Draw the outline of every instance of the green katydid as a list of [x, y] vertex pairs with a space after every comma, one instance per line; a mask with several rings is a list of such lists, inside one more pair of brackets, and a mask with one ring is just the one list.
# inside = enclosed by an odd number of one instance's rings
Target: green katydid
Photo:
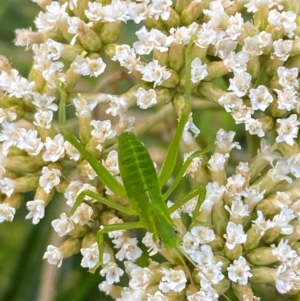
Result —
[[169, 148], [159, 176], [157, 176], [153, 163], [147, 150], [134, 134], [130, 132], [125, 132], [120, 135], [118, 139], [118, 156], [120, 172], [124, 185], [117, 181], [96, 158], [91, 155], [66, 126], [66, 93], [62, 88], [58, 86], [61, 98], [59, 108], [59, 121], [61, 130], [64, 136], [81, 154], [89, 163], [103, 183], [112, 191], [116, 194], [127, 199], [129, 205], [125, 207], [95, 193], [90, 191], [84, 191], [78, 197], [70, 213], [73, 214], [75, 210], [83, 201], [86, 195], [120, 212], [138, 216], [140, 221], [132, 222], [125, 222], [120, 224], [106, 225], [101, 228], [97, 234], [97, 239], [99, 251], [99, 265], [102, 265], [102, 257], [104, 249], [104, 233], [120, 230], [126, 230], [140, 228], [144, 228], [153, 235], [154, 242], [162, 242], [165, 249], [174, 249], [179, 247], [180, 242], [180, 238], [176, 232], [170, 214], [179, 208], [195, 196], [199, 196], [199, 200], [203, 201], [206, 190], [202, 187], [198, 187], [190, 192], [185, 197], [168, 208], [166, 204], [166, 199], [172, 192], [187, 169], [193, 158], [202, 154], [208, 151], [207, 149], [196, 152], [189, 157], [182, 167], [174, 181], [175, 185], [172, 185], [163, 196], [161, 192], [162, 187], [170, 177], [174, 169], [181, 138], [185, 125], [188, 120], [191, 109], [190, 101], [191, 97], [191, 54], [192, 42], [190, 42], [186, 51], [186, 72], [185, 105], [180, 117], [177, 129]]

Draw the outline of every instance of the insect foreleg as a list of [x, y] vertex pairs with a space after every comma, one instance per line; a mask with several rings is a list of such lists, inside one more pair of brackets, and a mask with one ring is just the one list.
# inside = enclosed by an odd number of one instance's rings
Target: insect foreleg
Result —
[[177, 186], [186, 172], [193, 159], [202, 155], [206, 153], [210, 150], [210, 147], [208, 147], [204, 149], [199, 151], [194, 152], [193, 154], [189, 156], [177, 174], [174, 180], [168, 189], [163, 195], [163, 198], [166, 199], [168, 198]]
[[57, 87], [60, 94], [59, 110], [58, 115], [60, 130], [63, 135], [65, 140], [69, 141], [80, 153], [85, 160], [91, 165], [99, 178], [107, 187], [117, 195], [121, 196], [125, 196], [126, 194], [125, 190], [122, 184], [115, 179], [113, 175], [111, 175], [109, 171], [102, 165], [102, 163], [87, 151], [85, 147], [74, 135], [66, 125], [66, 108], [67, 94], [62, 87], [60, 82], [59, 84], [58, 82]]
[[[172, 213], [188, 202], [190, 200], [196, 196], [199, 195], [203, 195], [203, 198], [202, 203], [206, 194], [206, 190], [204, 187], [200, 186], [190, 192], [184, 197], [178, 201], [175, 202], [169, 209], [170, 214]], [[201, 204], [200, 202], [199, 209]]]
[[136, 215], [136, 212], [129, 207], [127, 207], [123, 206], [96, 193], [88, 190], [84, 191], [82, 191], [77, 198], [75, 203], [72, 208], [68, 215], [72, 216], [73, 215], [76, 209], [84, 200], [87, 197], [91, 198], [111, 208], [123, 213], [132, 215]]
[[144, 228], [144, 225], [139, 221], [137, 222], [128, 222], [117, 224], [116, 224], [101, 226], [100, 230], [97, 233], [97, 241], [99, 253], [99, 259], [98, 264], [96, 268], [101, 265], [102, 265], [103, 261], [104, 245], [104, 234], [107, 233], [115, 231], [126, 230], [141, 228]]
[[180, 142], [185, 125], [187, 123], [191, 109], [191, 56], [192, 48], [196, 35], [191, 37], [191, 39], [186, 49], [185, 62], [185, 73], [186, 77], [185, 88], [185, 104], [181, 114], [177, 128], [173, 139], [168, 149], [167, 153], [166, 158], [161, 169], [161, 172], [159, 176], [159, 183], [161, 187], [168, 181], [174, 169], [176, 162]]

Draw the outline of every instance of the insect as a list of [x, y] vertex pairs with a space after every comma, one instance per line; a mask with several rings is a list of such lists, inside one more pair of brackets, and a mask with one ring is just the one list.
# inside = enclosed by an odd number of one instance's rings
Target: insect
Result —
[[176, 232], [173, 222], [169, 215], [195, 196], [199, 196], [199, 200], [203, 201], [206, 190], [202, 187], [197, 187], [169, 208], [166, 206], [166, 199], [173, 191], [187, 169], [193, 158], [202, 154], [208, 151], [208, 149], [196, 152], [188, 158], [175, 178], [174, 182], [163, 195], [160, 190], [170, 177], [174, 169], [180, 141], [185, 125], [188, 120], [191, 109], [190, 101], [191, 95], [190, 73], [191, 61], [191, 52], [192, 42], [190, 42], [186, 51], [186, 72], [185, 105], [180, 117], [178, 125], [173, 139], [170, 145], [159, 176], [157, 176], [153, 163], [146, 148], [132, 132], [125, 132], [120, 135], [118, 139], [118, 156], [120, 172], [124, 185], [117, 181], [96, 158], [91, 155], [66, 126], [66, 114], [65, 110], [67, 93], [58, 85], [61, 97], [59, 108], [59, 121], [62, 132], [64, 136], [81, 154], [89, 163], [93, 168], [98, 176], [107, 187], [116, 194], [127, 199], [129, 204], [128, 206], [123, 206], [91, 191], [84, 191], [78, 197], [70, 213], [71, 216], [77, 207], [81, 204], [86, 196], [88, 196], [120, 212], [138, 216], [140, 220], [132, 222], [125, 222], [120, 224], [104, 225], [97, 233], [97, 239], [99, 251], [99, 261], [98, 266], [102, 264], [102, 257], [104, 249], [104, 234], [112, 231], [125, 230], [140, 228], [144, 228], [149, 232], [153, 234], [153, 240], [159, 243], [166, 249], [178, 248], [180, 244], [180, 238]]

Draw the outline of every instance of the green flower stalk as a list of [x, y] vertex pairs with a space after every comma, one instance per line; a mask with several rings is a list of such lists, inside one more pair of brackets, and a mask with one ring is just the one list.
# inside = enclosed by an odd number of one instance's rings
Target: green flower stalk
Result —
[[[47, 212], [48, 203], [56, 202], [55, 194], [63, 194], [67, 206], [51, 224], [57, 234], [66, 238], [60, 246], [49, 245], [43, 257], [51, 264], [62, 266], [64, 258], [82, 253], [81, 266], [93, 273], [98, 270], [103, 279], [98, 288], [118, 301], [132, 300], [151, 301], [184, 300], [192, 301], [229, 299], [234, 294], [238, 300], [258, 300], [262, 295], [270, 299], [298, 300], [300, 295], [299, 198], [300, 165], [299, 142], [299, 55], [300, 1], [177, 1], [175, 5], [169, 0], [137, 1], [49, 1], [35, 1], [43, 9], [35, 19], [36, 30], [16, 30], [15, 44], [33, 50], [33, 63], [27, 79], [4, 57], [0, 55], [0, 151], [0, 222], [13, 221], [16, 210], [25, 205], [29, 212], [26, 217], [36, 226]], [[169, 144], [167, 155], [151, 152], [152, 157], [167, 157], [161, 166], [156, 166], [147, 151], [152, 140], [163, 149]], [[136, 25], [134, 43], [125, 30], [133, 21]], [[144, 143], [132, 142], [124, 132], [135, 132]], [[136, 200], [133, 192], [143, 192], [143, 199]], [[33, 200], [28, 200], [27, 192], [34, 192]], [[166, 128], [156, 126], [166, 120]], [[207, 123], [207, 113], [214, 117]], [[152, 197], [152, 185], [157, 190]]]

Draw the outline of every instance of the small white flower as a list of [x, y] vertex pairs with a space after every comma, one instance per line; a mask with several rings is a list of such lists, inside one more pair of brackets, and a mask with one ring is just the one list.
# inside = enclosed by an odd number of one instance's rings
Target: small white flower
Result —
[[43, 160], [46, 161], [56, 162], [57, 161], [61, 158], [63, 158], [65, 153], [64, 144], [64, 139], [62, 135], [61, 134], [57, 134], [52, 140], [50, 137], [46, 137], [46, 141], [44, 144], [46, 150], [43, 155]]
[[116, 131], [112, 129], [111, 121], [109, 120], [102, 121], [98, 120], [93, 120], [89, 123], [95, 128], [91, 131], [91, 135], [96, 139], [99, 144], [97, 147], [101, 152], [102, 148], [102, 145], [106, 140], [114, 138], [116, 135]]
[[241, 224], [237, 225], [231, 222], [229, 222], [226, 229], [226, 234], [223, 235], [226, 240], [226, 246], [229, 250], [233, 250], [237, 244], [241, 244], [246, 242], [247, 234], [244, 234], [243, 226]]
[[251, 76], [249, 73], [245, 72], [240, 72], [242, 73], [235, 73], [233, 78], [231, 78], [229, 79], [230, 83], [228, 90], [233, 91], [236, 95], [237, 97], [241, 97], [245, 95], [250, 87], [251, 81]]
[[33, 121], [33, 124], [40, 127], [48, 129], [50, 129], [52, 125], [53, 116], [53, 112], [51, 111], [40, 111], [36, 113], [35, 112], [34, 117], [35, 121]]
[[269, 105], [273, 102], [273, 98], [272, 95], [266, 87], [262, 85], [261, 85], [256, 88], [250, 89], [249, 92], [249, 96], [253, 111], [254, 110], [258, 110], [265, 111]]
[[113, 240], [114, 245], [115, 243], [115, 248], [121, 249], [116, 253], [116, 258], [121, 261], [122, 261], [126, 258], [127, 260], [134, 261], [140, 257], [142, 253], [142, 250], [137, 246], [137, 242], [138, 242], [136, 238], [133, 238], [121, 236], [116, 239]]
[[20, 149], [24, 149], [30, 156], [35, 156], [39, 154], [42, 149], [44, 145], [42, 141], [41, 143], [41, 138], [37, 138], [37, 136], [38, 134], [36, 130], [28, 130], [24, 136], [23, 140], [19, 142], [18, 146]]
[[147, 294], [147, 300], [145, 301], [169, 301], [169, 298], [163, 295], [160, 291], [156, 291], [154, 294], [154, 295]]
[[111, 174], [115, 176], [119, 174], [120, 173], [118, 161], [118, 152], [115, 150], [113, 150], [109, 152], [107, 157], [106, 160], [102, 160], [102, 163], [105, 167]]
[[232, 149], [236, 148], [237, 149], [241, 149], [241, 147], [238, 142], [233, 142], [234, 137], [236, 133], [233, 131], [226, 132], [224, 129], [221, 129], [217, 132], [216, 137], [216, 144], [222, 151], [222, 153], [229, 153]]
[[278, 135], [276, 138], [276, 142], [280, 143], [281, 142], [286, 142], [288, 145], [293, 146], [294, 144], [294, 138], [297, 138], [299, 127], [300, 122], [297, 119], [297, 114], [293, 114], [288, 117], [289, 118], [283, 119], [277, 119], [277, 123], [279, 123], [279, 127], [277, 130]]
[[74, 229], [74, 226], [72, 221], [70, 218], [69, 219], [65, 213], [61, 213], [61, 214], [59, 219], [56, 219], [51, 222], [52, 226], [57, 234], [60, 236], [63, 236], [70, 232], [70, 231]]
[[153, 234], [149, 232], [146, 232], [145, 236], [143, 237], [142, 242], [148, 249], [149, 256], [152, 256], [158, 253], [159, 251], [159, 250], [156, 243], [153, 240]]
[[28, 219], [32, 218], [33, 225], [34, 224], [38, 224], [41, 218], [42, 219], [44, 217], [45, 209], [45, 201], [41, 200], [35, 200], [33, 201], [28, 201], [26, 204], [27, 209], [30, 211], [28, 215], [27, 213], [26, 219]]
[[[81, 248], [80, 251], [83, 256], [81, 263], [82, 268], [83, 267], [86, 267], [90, 269], [94, 268], [97, 264], [99, 260], [99, 254], [98, 245], [95, 241], [90, 247], [85, 248]], [[103, 256], [104, 258], [104, 253]], [[105, 254], [107, 254], [106, 252]]]
[[47, 194], [50, 193], [51, 189], [60, 183], [60, 181], [61, 171], [57, 169], [51, 169], [51, 171], [48, 167], [44, 166], [42, 170], [42, 174], [39, 180], [39, 185], [44, 188], [44, 190]]
[[249, 271], [250, 271], [250, 268], [246, 261], [246, 260], [244, 257], [240, 256], [238, 260], [234, 260], [233, 264], [232, 264], [227, 268], [228, 272], [228, 276], [231, 281], [239, 283], [241, 285], [246, 285], [248, 282], [248, 278], [253, 276], [252, 275]]
[[82, 97], [80, 96], [79, 98], [75, 98], [73, 99], [73, 103], [76, 109], [76, 116], [80, 118], [90, 117], [91, 115], [91, 113], [97, 105], [97, 101], [96, 100], [88, 102]]
[[0, 204], [0, 223], [1, 223], [5, 221], [12, 221], [14, 217], [16, 210], [8, 204], [4, 203]]
[[77, 56], [75, 60], [73, 61], [71, 65], [73, 68], [75, 73], [82, 74], [80, 75], [88, 76], [93, 77], [91, 76], [97, 77], [105, 71], [106, 65], [103, 61], [101, 57], [97, 59], [95, 59], [85, 58], [81, 56]]
[[201, 60], [199, 58], [195, 58], [191, 63], [191, 80], [194, 84], [198, 83], [202, 80], [208, 75], [207, 68], [207, 64], [202, 64]]
[[282, 262], [287, 262], [294, 258], [297, 258], [297, 253], [296, 251], [291, 249], [291, 247], [288, 242], [288, 241], [281, 240], [276, 248], [274, 244], [271, 245], [272, 249], [272, 254], [276, 256], [277, 256], [278, 260], [279, 260]]
[[171, 269], [162, 268], [161, 271], [163, 274], [163, 276], [159, 284], [159, 289], [164, 293], [166, 293], [170, 291], [179, 292], [185, 289], [187, 280], [185, 273], [181, 270], [177, 270]]
[[7, 156], [8, 151], [11, 146], [18, 146], [18, 143], [22, 141], [26, 133], [26, 130], [22, 128], [16, 128], [14, 123], [8, 123], [4, 122], [2, 125], [2, 130], [0, 134], [0, 142], [3, 142], [2, 147], [2, 153]]
[[72, 221], [77, 224], [82, 225], [84, 225], [91, 221], [91, 218], [93, 214], [93, 209], [88, 205], [84, 203], [81, 203], [76, 209], [74, 213], [71, 217]]
[[14, 190], [14, 181], [12, 179], [8, 178], [2, 178], [4, 179], [0, 179], [0, 191], [5, 194], [9, 197], [13, 194]]
[[119, 268], [115, 262], [110, 261], [105, 265], [103, 269], [101, 269], [100, 274], [104, 277], [105, 275], [107, 283], [110, 284], [116, 283], [120, 281], [120, 277], [124, 274], [124, 271], [120, 268]]
[[191, 254], [198, 250], [200, 243], [200, 239], [197, 237], [196, 237], [189, 232], [186, 232], [183, 237], [182, 242], [182, 247], [185, 253], [186, 252], [187, 254]]
[[44, 254], [43, 258], [47, 260], [49, 264], [57, 265], [59, 267], [62, 265], [63, 255], [60, 250], [60, 249], [52, 245], [50, 245], [47, 247], [47, 251]]
[[145, 290], [151, 282], [153, 279], [155, 275], [153, 271], [150, 269], [146, 267], [143, 268], [138, 266], [137, 267], [132, 269], [130, 272], [131, 279], [130, 279], [129, 283], [129, 287], [134, 288], [132, 289], [137, 289], [137, 288]]
[[160, 85], [172, 75], [169, 71], [165, 70], [167, 68], [165, 67], [160, 66], [157, 60], [153, 60], [153, 61], [149, 63], [145, 66], [138, 68], [137, 70], [141, 72], [143, 76], [142, 75], [142, 79], [148, 82], [153, 82], [155, 87], [158, 85]]
[[153, 89], [145, 90], [144, 88], [140, 87], [139, 88], [134, 94], [134, 95], [137, 99], [137, 105], [142, 109], [146, 109], [153, 106], [157, 103], [156, 94], [155, 90]]
[[80, 153], [70, 142], [66, 141], [64, 143], [64, 147], [66, 152], [68, 156], [71, 160], [78, 161], [80, 157]]
[[215, 237], [214, 231], [208, 227], [202, 226], [194, 226], [191, 230], [191, 234], [199, 240], [200, 244], [206, 244], [210, 242], [214, 241]]
[[55, 97], [54, 96], [50, 96], [46, 94], [44, 94], [34, 93], [33, 98], [32, 104], [40, 111], [57, 111], [58, 108], [57, 104], [53, 103], [55, 101]]

